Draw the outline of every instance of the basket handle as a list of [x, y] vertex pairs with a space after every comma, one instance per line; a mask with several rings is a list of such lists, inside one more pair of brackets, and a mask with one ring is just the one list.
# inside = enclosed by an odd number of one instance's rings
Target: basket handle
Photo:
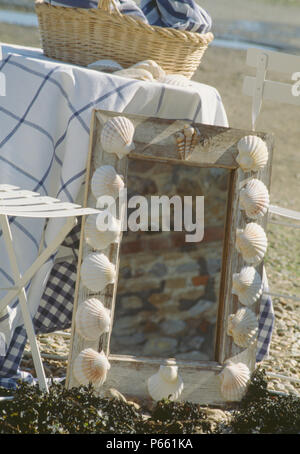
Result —
[[111, 10], [111, 5], [113, 6], [114, 12], [120, 13], [118, 14], [121, 15], [117, 6], [115, 2], [115, 0], [98, 0], [98, 8], [103, 10], [106, 11], [110, 12]]

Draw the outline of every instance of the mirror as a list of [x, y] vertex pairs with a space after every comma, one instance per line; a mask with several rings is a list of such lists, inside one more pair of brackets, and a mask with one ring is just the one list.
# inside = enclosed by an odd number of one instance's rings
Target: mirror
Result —
[[[172, 357], [177, 359], [203, 361], [215, 360], [215, 343], [219, 301], [220, 276], [222, 263], [223, 245], [230, 171], [222, 168], [210, 168], [133, 159], [128, 160], [127, 188], [128, 203], [133, 196], [144, 196], [148, 203], [148, 231], [124, 231], [120, 252], [120, 265], [113, 327], [110, 343], [110, 353], [115, 354], [162, 358]], [[174, 195], [181, 201], [182, 213], [177, 204], [171, 204], [170, 231], [163, 231], [163, 218], [168, 217], [161, 207], [160, 212], [153, 210], [155, 196], [167, 196], [170, 200]], [[198, 226], [193, 234], [185, 220], [185, 213], [192, 213], [192, 223]], [[178, 219], [186, 229], [182, 231], [176, 231]], [[127, 222], [137, 209], [128, 209]], [[204, 236], [200, 235], [199, 224], [203, 223], [204, 216]], [[189, 234], [194, 241], [186, 241]], [[138, 219], [144, 229], [142, 220]]]

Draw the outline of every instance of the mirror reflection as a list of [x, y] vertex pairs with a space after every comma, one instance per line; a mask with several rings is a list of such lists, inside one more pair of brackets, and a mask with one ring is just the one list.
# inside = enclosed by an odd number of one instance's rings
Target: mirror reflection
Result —
[[[148, 203], [149, 228], [155, 231], [125, 231], [121, 245], [119, 276], [110, 351], [115, 354], [163, 358], [170, 357], [189, 360], [214, 360], [219, 293], [229, 176], [229, 171], [225, 169], [205, 168], [129, 159], [128, 176], [128, 200], [134, 196], [145, 196]], [[154, 196], [169, 196], [178, 196], [182, 202], [182, 213], [178, 213], [178, 206], [171, 204], [170, 231], [164, 231], [162, 226], [166, 219], [166, 214], [162, 209], [151, 217], [151, 202]], [[204, 236], [202, 241], [186, 241], [187, 235], [191, 235], [191, 221], [184, 222], [184, 212], [192, 213], [192, 224], [201, 223], [204, 214]], [[137, 219], [136, 209], [128, 209], [128, 220]], [[201, 211], [200, 196], [204, 196], [204, 212]], [[186, 229], [177, 231], [181, 220]]]

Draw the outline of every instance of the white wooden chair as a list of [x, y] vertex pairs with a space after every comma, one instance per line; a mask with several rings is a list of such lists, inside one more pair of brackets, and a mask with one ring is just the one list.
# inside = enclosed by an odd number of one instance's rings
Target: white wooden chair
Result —
[[[31, 191], [23, 190], [15, 186], [4, 184], [0, 184], [0, 225], [3, 233], [3, 237], [7, 250], [15, 285], [6, 289], [7, 293], [0, 301], [0, 313], [5, 310], [8, 304], [18, 295], [23, 318], [31, 349], [34, 364], [40, 388], [48, 392], [48, 388], [44, 370], [27, 301], [25, 286], [39, 269], [57, 249], [66, 236], [76, 223], [76, 217], [99, 212], [99, 210], [88, 208], [81, 208], [81, 206], [71, 203], [65, 203], [51, 197], [43, 197], [36, 193]], [[13, 244], [13, 238], [8, 219], [8, 216], [15, 216], [35, 218], [59, 218], [64, 217], [68, 218], [64, 225], [51, 243], [42, 251], [38, 257], [22, 276], [19, 270], [16, 256]]]
[[[256, 77], [245, 76], [242, 90], [244, 94], [252, 97], [252, 130], [255, 131], [256, 122], [261, 110], [263, 100], [268, 100], [300, 106], [300, 83], [296, 81], [300, 76], [300, 56], [291, 55], [273, 51], [250, 48], [247, 52], [247, 56], [246, 65], [256, 68]], [[279, 207], [274, 205], [270, 205], [269, 210], [269, 214], [278, 215], [284, 218], [300, 221], [300, 212]], [[290, 75], [291, 80], [291, 84], [274, 81], [266, 79], [267, 71], [270, 70]], [[293, 224], [277, 221], [269, 221], [283, 225], [291, 226], [295, 228], [300, 228], [300, 224]], [[300, 120], [300, 110], [299, 112], [299, 122]]]

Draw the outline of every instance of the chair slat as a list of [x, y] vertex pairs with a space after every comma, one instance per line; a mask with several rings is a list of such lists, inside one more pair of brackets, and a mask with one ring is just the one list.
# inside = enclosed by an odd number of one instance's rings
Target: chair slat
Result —
[[68, 209], [51, 211], [47, 211], [35, 212], [29, 211], [29, 212], [17, 210], [1, 210], [1, 214], [9, 216], [15, 216], [33, 218], [53, 218], [58, 217], [56, 218], [75, 216], [79, 216], [91, 214], [96, 214], [100, 212], [100, 210], [89, 208], [79, 208], [77, 209]]
[[268, 70], [272, 70], [277, 71], [281, 73], [286, 73], [291, 75], [295, 72], [299, 72], [300, 64], [300, 57], [295, 55], [266, 50], [263, 50], [255, 48], [249, 48], [247, 51], [247, 56], [246, 65], [253, 67], [257, 67], [258, 57], [264, 54], [268, 56]]
[[56, 203], [57, 204], [61, 202], [57, 199], [50, 197], [46, 196], [44, 197], [34, 197], [30, 198], [30, 197], [14, 199], [0, 199], [0, 207], [3, 206], [7, 207], [10, 206], [19, 206], [34, 205], [47, 203], [52, 204]]
[[7, 207], [2, 207], [0, 203], [0, 213], [8, 214], [9, 213], [10, 215], [10, 210], [17, 211], [18, 213], [29, 212], [42, 212], [57, 211], [75, 209], [81, 207], [80, 205], [69, 203], [54, 203], [50, 204], [27, 205]]
[[4, 200], [20, 198], [37, 197], [41, 196], [40, 195], [40, 194], [30, 191], [24, 191], [26, 190], [22, 191], [14, 191], [4, 192], [0, 192], [0, 200]]

